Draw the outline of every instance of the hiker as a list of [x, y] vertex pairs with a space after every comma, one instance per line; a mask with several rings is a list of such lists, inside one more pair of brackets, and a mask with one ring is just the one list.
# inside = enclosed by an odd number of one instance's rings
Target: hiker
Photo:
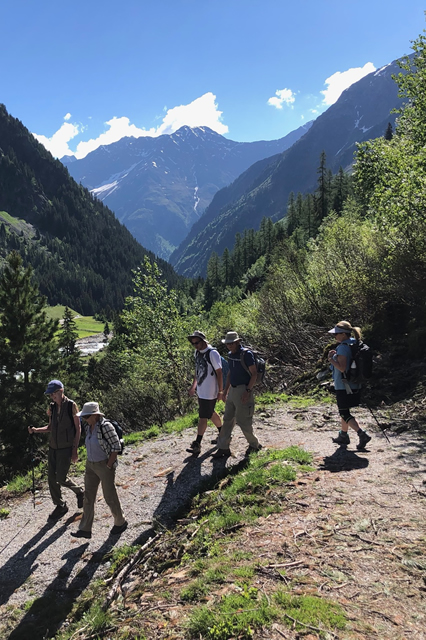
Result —
[[[341, 428], [337, 437], [333, 438], [333, 442], [339, 445], [346, 446], [351, 442], [348, 433], [349, 425], [358, 434], [359, 442], [356, 448], [359, 450], [363, 450], [372, 437], [360, 428], [358, 422], [351, 413], [351, 408], [359, 406], [361, 397], [361, 385], [345, 378], [352, 363], [352, 354], [350, 345], [355, 343], [361, 339], [361, 330], [357, 327], [352, 327], [350, 323], [346, 321], [341, 321], [327, 333], [334, 335], [338, 344], [336, 349], [331, 349], [328, 354], [328, 358], [334, 382], [337, 404], [341, 420]], [[352, 332], [355, 337], [351, 337]]]
[[[216, 459], [231, 456], [230, 445], [233, 429], [236, 423], [239, 425], [249, 445], [246, 451], [246, 456], [262, 448], [253, 430], [254, 399], [253, 390], [257, 377], [257, 369], [254, 354], [248, 349], [242, 350], [241, 339], [235, 331], [229, 331], [222, 341], [229, 349], [228, 357], [229, 369], [224, 392], [225, 408], [222, 427], [218, 440], [218, 450], [212, 457]], [[248, 372], [241, 362], [242, 356]]]
[[[202, 440], [207, 427], [208, 420], [211, 420], [216, 427], [219, 435], [222, 425], [220, 417], [215, 410], [216, 401], [222, 399], [223, 395], [223, 375], [221, 358], [219, 352], [210, 345], [207, 340], [205, 334], [200, 331], [195, 331], [187, 338], [195, 348], [195, 374], [193, 382], [188, 392], [192, 398], [197, 392], [199, 417], [196, 440], [192, 442], [187, 451], [196, 455], [200, 453]], [[217, 438], [211, 441], [212, 444], [216, 444]]]
[[65, 396], [63, 384], [58, 380], [50, 380], [44, 395], [49, 395], [52, 401], [48, 410], [49, 422], [45, 427], [36, 428], [32, 426], [28, 426], [29, 433], [49, 433], [48, 474], [48, 483], [51, 497], [56, 509], [48, 516], [48, 520], [58, 520], [68, 512], [68, 507], [62, 496], [61, 487], [67, 487], [77, 495], [77, 505], [80, 510], [83, 506], [83, 489], [72, 481], [68, 476], [71, 462], [78, 462], [78, 448], [81, 432], [80, 420], [77, 413], [78, 409], [76, 403]]
[[83, 514], [78, 531], [70, 533], [73, 537], [90, 539], [92, 535], [92, 528], [94, 517], [94, 509], [98, 488], [101, 482], [103, 496], [114, 518], [114, 525], [110, 531], [110, 535], [118, 535], [125, 531], [128, 525], [123, 515], [115, 484], [115, 471], [118, 464], [117, 457], [121, 450], [119, 438], [113, 425], [108, 421], [100, 410], [98, 402], [86, 402], [81, 410], [77, 415], [81, 417], [86, 424], [86, 431], [85, 442], [87, 454], [84, 483], [85, 484], [83, 510]]

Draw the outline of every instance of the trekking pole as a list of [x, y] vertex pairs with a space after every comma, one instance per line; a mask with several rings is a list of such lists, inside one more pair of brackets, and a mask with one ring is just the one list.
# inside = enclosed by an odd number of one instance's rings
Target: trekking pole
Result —
[[379, 422], [368, 403], [365, 403], [372, 416], [382, 432], [386, 438], [389, 444], [391, 444], [388, 436], [386, 432], [386, 428], [383, 427]]
[[35, 509], [36, 504], [35, 497], [35, 455], [34, 434], [32, 433], [30, 434], [31, 452], [31, 457], [32, 479], [32, 489], [31, 489], [33, 496], [33, 508]]

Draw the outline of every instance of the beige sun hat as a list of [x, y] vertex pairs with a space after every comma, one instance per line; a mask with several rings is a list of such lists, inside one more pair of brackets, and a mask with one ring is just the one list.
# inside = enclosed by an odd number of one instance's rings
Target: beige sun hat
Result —
[[207, 339], [204, 333], [200, 331], [196, 330], [191, 335], [187, 336], [188, 339], [191, 343], [193, 338], [198, 338], [203, 341], [207, 343]]
[[83, 417], [96, 414], [101, 416], [105, 415], [100, 411], [98, 402], [88, 402], [86, 403], [85, 403], [81, 411], [76, 414], [79, 417]]
[[234, 331], [228, 331], [224, 339], [221, 340], [222, 343], [227, 344], [231, 344], [235, 342], [240, 341], [241, 339], [238, 335], [238, 333]]

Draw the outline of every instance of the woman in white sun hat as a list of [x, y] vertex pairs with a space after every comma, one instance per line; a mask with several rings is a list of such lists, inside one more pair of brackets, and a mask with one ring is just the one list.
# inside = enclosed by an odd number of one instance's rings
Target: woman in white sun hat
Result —
[[100, 411], [98, 403], [94, 402], [86, 402], [77, 416], [81, 417], [86, 424], [86, 436], [85, 441], [87, 452], [87, 457], [84, 482], [85, 482], [83, 513], [79, 528], [76, 532], [71, 533], [72, 537], [90, 539], [92, 535], [92, 528], [94, 517], [94, 508], [99, 484], [101, 484], [104, 498], [109, 507], [114, 518], [114, 524], [109, 535], [118, 535], [125, 531], [128, 524], [123, 515], [115, 484], [115, 470], [117, 466], [117, 456], [121, 451], [121, 445], [117, 434], [113, 426]]

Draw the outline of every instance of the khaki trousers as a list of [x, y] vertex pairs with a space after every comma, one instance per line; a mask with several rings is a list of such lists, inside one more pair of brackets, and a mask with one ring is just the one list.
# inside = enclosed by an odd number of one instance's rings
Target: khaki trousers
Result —
[[115, 469], [107, 469], [107, 461], [95, 462], [91, 462], [86, 460], [85, 481], [83, 511], [83, 515], [80, 524], [79, 529], [91, 532], [94, 518], [94, 509], [99, 483], [102, 487], [103, 496], [114, 518], [114, 525], [120, 526], [124, 524], [125, 520], [115, 486]]
[[253, 431], [254, 398], [252, 393], [248, 403], [243, 404], [241, 398], [246, 389], [245, 385], [240, 385], [236, 387], [230, 387], [224, 410], [223, 422], [217, 445], [221, 449], [228, 449], [231, 441], [233, 431], [235, 424], [239, 425], [249, 445], [255, 448], [259, 448], [259, 442]]
[[72, 448], [58, 449], [54, 449], [50, 447], [48, 455], [48, 484], [52, 500], [55, 505], [63, 507], [65, 504], [62, 495], [61, 487], [67, 487], [77, 495], [83, 493], [83, 489], [72, 481], [67, 475], [71, 464]]

